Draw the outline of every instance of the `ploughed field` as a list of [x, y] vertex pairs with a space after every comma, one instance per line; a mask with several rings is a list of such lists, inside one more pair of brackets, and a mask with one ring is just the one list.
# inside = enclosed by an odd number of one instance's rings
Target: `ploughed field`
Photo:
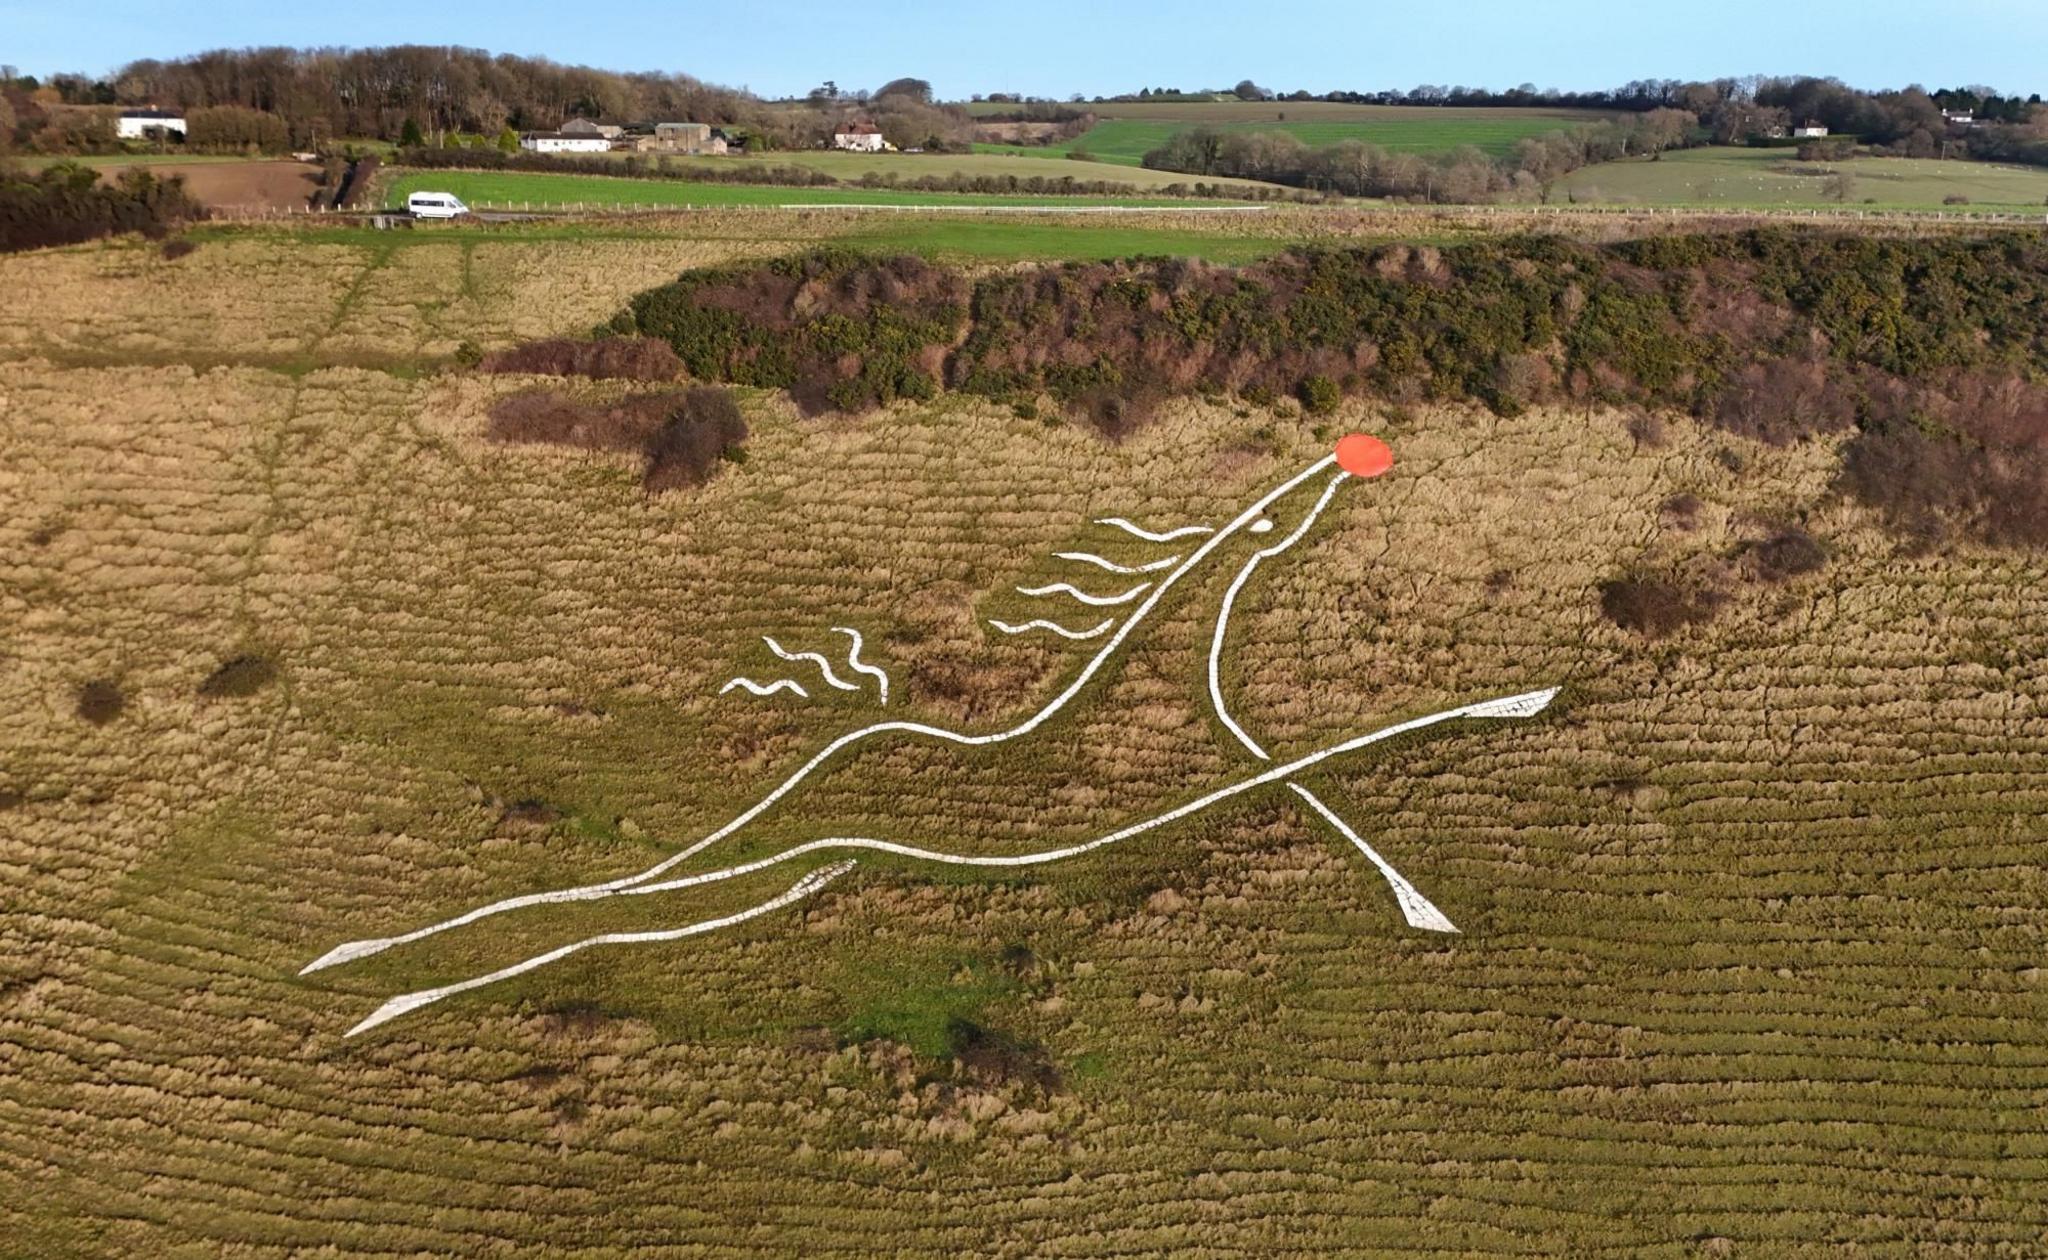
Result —
[[[195, 200], [212, 209], [230, 211], [305, 209], [321, 181], [320, 166], [288, 159], [235, 159], [193, 154], [169, 154], [60, 159], [83, 163], [100, 170], [102, 179], [111, 181], [123, 170], [141, 166], [159, 175], [180, 177]], [[29, 158], [28, 165], [39, 166], [47, 162]]]
[[[1084, 427], [953, 394], [862, 418], [801, 418], [781, 395], [739, 390], [750, 454], [701, 489], [648, 498], [631, 459], [486, 441], [490, 406], [536, 385], [604, 399], [628, 385], [467, 374], [450, 356], [588, 328], [677, 271], [791, 249], [819, 225], [790, 217], [766, 239], [707, 218], [695, 235], [213, 234], [182, 259], [130, 240], [0, 258], [0, 619], [8, 626], [0, 759], [0, 1229], [21, 1254], [1183, 1254], [1412, 1252], [1658, 1255], [2031, 1250], [2048, 1227], [2042, 813], [2048, 802], [2048, 588], [2039, 554], [1954, 540], [1916, 552], [1833, 492], [1836, 436], [1771, 447], [1670, 417], [1655, 431], [1603, 407], [1541, 406], [1509, 420], [1470, 407], [1344, 403], [1333, 416], [1182, 399], [1115, 446]], [[1316, 788], [1463, 930], [1417, 933], [1358, 854], [1278, 790], [1075, 860], [1014, 873], [940, 872], [876, 854], [812, 900], [718, 935], [587, 953], [344, 1042], [340, 1033], [394, 992], [462, 978], [593, 932], [668, 928], [759, 900], [752, 885], [509, 915], [303, 979], [297, 969], [342, 940], [406, 930], [498, 897], [633, 872], [727, 820], [827, 739], [883, 715], [870, 697], [715, 694], [730, 676], [793, 673], [760, 640], [834, 653], [828, 626], [858, 626], [895, 683], [887, 715], [992, 731], [1037, 708], [1091, 648], [988, 628], [1045, 611], [1013, 588], [1077, 577], [1050, 554], [1124, 546], [1088, 520], [1222, 521], [1354, 427], [1387, 437], [1397, 468], [1338, 497], [1315, 531], [1239, 596], [1224, 678], [1234, 717], [1283, 757], [1470, 699], [1561, 683], [1553, 712], [1528, 724], [1463, 727], [1330, 763]], [[1244, 774], [1201, 681], [1220, 579], [1177, 591], [1126, 659], [1036, 741], [957, 758], [897, 743], [764, 820], [763, 844], [841, 832], [1034, 848], [1089, 836]], [[1715, 619], [1649, 642], [1603, 616], [1600, 583], [1641, 567], [1723, 565], [1730, 594]], [[1796, 520], [1825, 551], [1819, 569], [1769, 582], [1751, 574], [1752, 545]]]

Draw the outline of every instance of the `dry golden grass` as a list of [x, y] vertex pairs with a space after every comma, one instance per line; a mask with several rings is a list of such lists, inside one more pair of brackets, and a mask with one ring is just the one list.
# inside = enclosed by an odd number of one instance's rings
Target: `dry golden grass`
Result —
[[[161, 276], [119, 246], [0, 260], [0, 554], [0, 880], [0, 1229], [18, 1254], [1073, 1255], [1418, 1252], [1660, 1255], [2029, 1252], [2048, 1227], [2048, 1140], [2034, 1113], [2048, 1074], [2039, 819], [2048, 796], [2048, 587], [2039, 558], [1966, 549], [1909, 560], [1827, 491], [1828, 450], [1750, 446], [1672, 419], [1664, 446], [1636, 448], [1619, 413], [1344, 412], [1331, 423], [1386, 432], [1403, 461], [1386, 481], [1349, 487], [1314, 536], [1266, 568], [1241, 601], [1228, 678], [1235, 716], [1283, 753], [1475, 696], [1565, 682], [1557, 713], [1533, 724], [1458, 731], [1340, 762], [1314, 785], [1465, 930], [1445, 939], [1402, 927], [1383, 882], [1283, 796], [1257, 799], [1065, 865], [990, 879], [873, 860], [804, 907], [698, 942], [593, 953], [344, 1043], [339, 1033], [395, 990], [453, 979], [597, 929], [667, 926], [757, 900], [770, 884], [510, 917], [302, 980], [297, 967], [338, 941], [415, 926], [487, 898], [632, 870], [729, 817], [805, 751], [877, 712], [835, 692], [810, 705], [712, 694], [731, 674], [781, 672], [758, 636], [833, 653], [829, 625], [858, 625], [899, 686], [890, 713], [993, 729], [1046, 697], [1087, 648], [992, 635], [984, 621], [1044, 611], [1009, 590], [1060, 575], [1049, 553], [1076, 544], [1135, 559], [1156, 552], [1085, 526], [1092, 515], [1212, 520], [1326, 449], [1304, 422], [1184, 402], [1124, 446], [957, 398], [858, 420], [800, 420], [780, 398], [747, 397], [751, 460], [699, 491], [647, 498], [633, 459], [485, 442], [489, 404], [531, 381], [339, 366], [585, 326], [653, 274], [730, 253], [724, 243], [565, 242], [456, 251], [410, 247], [373, 269], [363, 248], [208, 245]], [[776, 844], [828, 825], [999, 849], [1078, 837], [1245, 772], [1207, 711], [1199, 672], [1222, 572], [1173, 600], [1107, 689], [1012, 755], [943, 755], [913, 744], [866, 752], [765, 830]], [[1798, 518], [1831, 552], [1820, 574], [1739, 590], [1717, 621], [1648, 646], [1600, 619], [1597, 582], [1639, 563], [1710, 563]], [[964, 1075], [906, 1049], [957, 1017], [1032, 1044], [1063, 1082]], [[251, 651], [280, 671], [254, 695], [202, 699], [199, 683]], [[78, 685], [117, 679], [128, 707], [104, 727], [75, 716]], [[252, 311], [179, 274], [206, 260]], [[1677, 528], [1661, 505], [1698, 495], [1697, 527]], [[141, 363], [98, 366], [87, 351], [111, 343]]]

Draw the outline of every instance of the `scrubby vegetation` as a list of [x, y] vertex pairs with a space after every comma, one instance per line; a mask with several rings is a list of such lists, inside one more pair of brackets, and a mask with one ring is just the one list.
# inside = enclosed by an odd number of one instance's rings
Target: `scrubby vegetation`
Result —
[[1709, 586], [1674, 576], [1638, 573], [1604, 582], [1600, 589], [1601, 608], [1610, 621], [1620, 627], [1652, 639], [1664, 637], [1684, 627], [1709, 622], [1725, 602], [1725, 595]]
[[197, 694], [204, 699], [242, 698], [254, 695], [275, 681], [278, 675], [276, 663], [268, 656], [258, 653], [243, 653], [224, 662], [204, 679], [197, 688]]
[[1732, 235], [1655, 237], [1603, 247], [1544, 237], [1367, 249], [1305, 249], [1237, 268], [1166, 259], [1052, 265], [969, 276], [910, 257], [866, 258], [842, 251], [694, 273], [637, 297], [611, 328], [667, 340], [697, 376], [788, 389], [805, 410], [861, 410], [947, 387], [1032, 406], [1044, 394], [1113, 438], [1131, 433], [1168, 397], [1232, 392], [1261, 405], [1291, 395], [1311, 414], [1333, 410], [1342, 396], [1477, 401], [1504, 415], [1558, 399], [1684, 410], [1741, 436], [1778, 446], [1856, 427], [1843, 487], [1901, 521], [1944, 521], [1985, 540], [2019, 544], [2047, 534], [2026, 490], [2048, 475], [2039, 392], [2027, 379], [2048, 369], [2048, 252], [2032, 237], [1894, 239], [1757, 231]]
[[866, 410], [901, 398], [924, 399], [936, 393], [946, 350], [966, 321], [970, 285], [963, 274], [908, 255], [876, 260], [846, 251], [827, 250], [759, 265], [704, 271], [639, 295], [614, 323], [614, 330], [661, 338], [673, 346], [694, 376], [786, 389], [805, 412]]
[[95, 726], [105, 725], [119, 715], [126, 706], [126, 697], [116, 682], [104, 679], [96, 679], [78, 686], [74, 698], [74, 711], [79, 718]]
[[181, 178], [160, 176], [140, 168], [124, 169], [112, 183], [101, 182], [97, 170], [61, 162], [30, 174], [0, 163], [0, 253], [73, 243], [130, 231], [158, 238], [180, 224], [204, 217], [204, 210], [186, 195]]
[[477, 367], [484, 372], [658, 381], [675, 379], [684, 366], [667, 342], [645, 337], [612, 337], [593, 341], [564, 338], [543, 339], [483, 355]]
[[1788, 525], [1776, 530], [1750, 550], [1750, 558], [1758, 575], [1767, 581], [1782, 581], [1816, 572], [1823, 568], [1827, 561], [1826, 551], [1810, 533], [1797, 525]]
[[1979, 372], [1924, 386], [1897, 385], [1874, 399], [1866, 425], [1845, 447], [1840, 486], [1856, 499], [1875, 508], [1907, 535], [1930, 543], [1957, 532], [1997, 544], [2048, 546], [2048, 389], [2036, 382]]
[[586, 450], [638, 452], [646, 457], [642, 484], [650, 495], [703, 483], [711, 478], [721, 461], [744, 462], [747, 427], [728, 391], [702, 386], [686, 390], [633, 395], [606, 402], [587, 402], [547, 390], [512, 395], [492, 406], [488, 436], [498, 442], [552, 444]]

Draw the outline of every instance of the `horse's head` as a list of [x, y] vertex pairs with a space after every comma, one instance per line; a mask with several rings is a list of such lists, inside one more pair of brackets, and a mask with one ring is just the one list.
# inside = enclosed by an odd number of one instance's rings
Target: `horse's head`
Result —
[[1265, 556], [1276, 555], [1303, 537], [1335, 496], [1352, 480], [1379, 477], [1391, 469], [1394, 457], [1383, 441], [1365, 434], [1351, 434], [1339, 440], [1334, 451], [1262, 495], [1230, 521], [1217, 528], [1189, 558], [1188, 568], [1198, 561], [1215, 561], [1215, 567], [1236, 570]]

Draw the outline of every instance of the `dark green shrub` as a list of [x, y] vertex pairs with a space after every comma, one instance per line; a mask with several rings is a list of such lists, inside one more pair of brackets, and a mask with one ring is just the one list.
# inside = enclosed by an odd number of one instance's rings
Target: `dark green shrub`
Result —
[[1304, 379], [1299, 386], [1298, 395], [1303, 407], [1308, 413], [1317, 415], [1326, 414], [1335, 410], [1342, 398], [1342, 392], [1336, 381], [1325, 375], [1314, 375]]
[[1613, 624], [1652, 639], [1664, 637], [1684, 627], [1710, 621], [1724, 601], [1724, 597], [1710, 589], [1667, 576], [1638, 574], [1613, 579], [1600, 585], [1601, 609]]
[[1750, 550], [1750, 559], [1758, 575], [1765, 580], [1775, 582], [1815, 572], [1824, 567], [1827, 561], [1826, 552], [1810, 534], [1796, 526], [1785, 526]]
[[245, 654], [226, 661], [201, 682], [197, 690], [198, 696], [208, 699], [250, 697], [275, 680], [278, 671], [273, 661], [261, 654]]
[[112, 681], [103, 679], [89, 681], [78, 688], [75, 698], [75, 711], [78, 717], [95, 726], [105, 725], [119, 715], [125, 707], [125, 697], [119, 687]]

